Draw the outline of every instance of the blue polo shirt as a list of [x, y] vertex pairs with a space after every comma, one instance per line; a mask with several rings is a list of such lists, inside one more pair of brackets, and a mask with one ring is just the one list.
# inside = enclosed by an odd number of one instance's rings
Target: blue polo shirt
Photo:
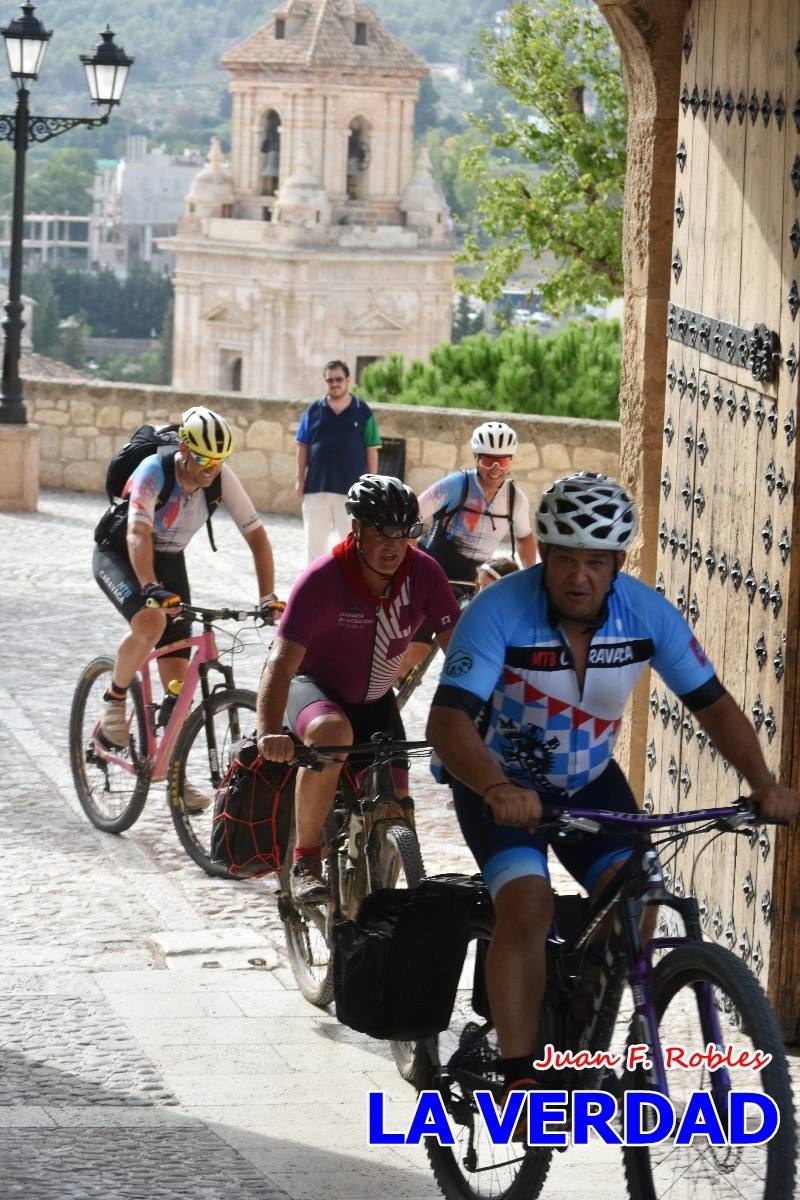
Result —
[[309, 447], [308, 467], [304, 487], [305, 493], [329, 492], [345, 495], [351, 486], [366, 470], [366, 448], [380, 446], [381, 442], [374, 415], [368, 405], [353, 395], [349, 405], [336, 415], [324, 397], [313, 402], [303, 414], [296, 436], [296, 441]]

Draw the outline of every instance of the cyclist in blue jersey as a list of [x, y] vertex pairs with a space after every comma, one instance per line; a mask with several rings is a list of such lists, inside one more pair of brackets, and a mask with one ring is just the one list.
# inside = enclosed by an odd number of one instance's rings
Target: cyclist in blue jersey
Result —
[[[800, 795], [772, 779], [752, 726], [720, 681], [685, 620], [662, 595], [621, 571], [637, 523], [632, 503], [619, 484], [596, 473], [582, 472], [558, 481], [543, 495], [535, 519], [542, 563], [497, 581], [466, 608], [451, 640], [426, 733], [451, 776], [459, 823], [494, 899], [497, 922], [485, 964], [489, 1001], [500, 1044], [507, 1088], [535, 1086], [532, 1064], [545, 971], [544, 945], [554, 911], [547, 867], [548, 834], [536, 833], [542, 799], [567, 798], [576, 806], [635, 812], [634, 796], [612, 753], [625, 704], [642, 671], [651, 664], [704, 728], [721, 754], [745, 777], [763, 816], [794, 818], [800, 809]], [[553, 843], [558, 858], [590, 894], [599, 893], [631, 851], [631, 841], [598, 833], [570, 845]]]

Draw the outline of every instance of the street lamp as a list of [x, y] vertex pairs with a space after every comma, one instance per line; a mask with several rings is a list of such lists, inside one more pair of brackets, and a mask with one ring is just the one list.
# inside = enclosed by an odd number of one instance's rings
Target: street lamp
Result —
[[0, 30], [5, 44], [10, 74], [17, 85], [17, 107], [14, 115], [0, 115], [0, 141], [13, 141], [15, 156], [8, 299], [5, 305], [6, 316], [2, 324], [5, 334], [0, 401], [0, 423], [25, 425], [27, 420], [19, 371], [23, 306], [21, 302], [22, 254], [26, 152], [30, 143], [47, 141], [77, 126], [95, 127], [107, 124], [113, 107], [119, 104], [133, 59], [114, 43], [112, 31], [107, 27], [93, 54], [79, 56], [85, 71], [92, 104], [107, 106], [106, 112], [99, 118], [33, 116], [29, 113], [27, 84], [37, 79], [51, 34], [34, 14], [34, 4], [27, 2], [21, 5], [22, 15]]

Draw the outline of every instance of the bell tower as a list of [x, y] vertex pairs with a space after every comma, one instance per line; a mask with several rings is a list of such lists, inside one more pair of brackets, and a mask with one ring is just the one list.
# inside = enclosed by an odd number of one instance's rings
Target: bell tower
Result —
[[[225, 172], [234, 201], [213, 212], [191, 195], [176, 237], [164, 243], [177, 255], [174, 385], [229, 390], [233, 381], [250, 394], [299, 398], [319, 392], [322, 364], [333, 356], [348, 360], [355, 376], [364, 364], [394, 352], [420, 358], [450, 336], [453, 276], [449, 214], [424, 152], [415, 167], [413, 148], [414, 109], [426, 64], [387, 31], [371, 10], [353, 0], [290, 0], [276, 9], [270, 22], [224, 56], [233, 102], [230, 166]], [[228, 327], [227, 313], [237, 315], [235, 331]], [[226, 364], [238, 362], [235, 382]]]

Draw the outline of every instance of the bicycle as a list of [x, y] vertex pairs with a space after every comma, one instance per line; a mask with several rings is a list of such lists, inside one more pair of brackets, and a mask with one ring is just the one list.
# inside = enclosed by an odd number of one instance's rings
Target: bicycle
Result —
[[[439, 647], [436, 641], [432, 641], [425, 657], [406, 672], [397, 684], [395, 693], [398, 709], [402, 709], [421, 683], [427, 671], [439, 652]], [[461, 612], [472, 598], [475, 591], [475, 583], [453, 579], [450, 583]]]
[[[355, 919], [364, 896], [378, 888], [399, 886], [416, 887], [426, 873], [414, 825], [413, 800], [401, 805], [395, 796], [391, 770], [393, 760], [427, 756], [430, 748], [426, 742], [395, 741], [391, 735], [375, 734], [371, 742], [345, 747], [296, 747], [296, 764], [316, 771], [337, 758], [345, 748], [349, 754], [339, 780], [336, 797], [324, 831], [323, 874], [330, 892], [327, 904], [297, 904], [291, 897], [289, 879], [294, 843], [294, 823], [281, 873], [278, 911], [284, 925], [286, 946], [292, 972], [302, 995], [315, 1006], [326, 1007], [333, 998], [333, 929], [338, 920]], [[413, 1073], [413, 1043], [391, 1042], [399, 1072], [408, 1080]]]
[[[209, 859], [213, 798], [229, 764], [232, 747], [255, 726], [256, 696], [252, 690], [236, 688], [232, 667], [220, 662], [212, 624], [225, 620], [244, 621], [263, 617], [258, 609], [207, 608], [183, 603], [180, 610], [203, 622], [203, 632], [152, 652], [129, 686], [126, 708], [130, 737], [128, 747], [114, 747], [103, 738], [96, 715], [112, 676], [113, 658], [99, 655], [83, 669], [73, 697], [69, 726], [70, 762], [78, 798], [88, 818], [98, 829], [115, 834], [131, 828], [142, 813], [151, 783], [166, 781], [170, 813], [179, 839], [190, 857], [210, 875], [226, 874]], [[151, 668], [160, 656], [188, 647], [193, 650], [186, 677], [178, 696], [167, 695], [162, 702], [154, 700]], [[201, 690], [201, 701], [192, 709], [198, 682]], [[212, 686], [211, 672], [221, 675], [222, 681]], [[186, 799], [187, 784], [191, 790], [191, 800]]]
[[[781, 1120], [778, 1131], [767, 1144], [713, 1146], [701, 1137], [689, 1145], [622, 1146], [624, 1166], [630, 1200], [748, 1197], [752, 1200], [785, 1200], [794, 1194], [796, 1135], [791, 1087], [781, 1033], [769, 1002], [746, 964], [726, 949], [703, 940], [697, 900], [668, 893], [650, 833], [662, 833], [657, 846], [676, 845], [691, 835], [709, 831], [749, 833], [757, 819], [751, 806], [741, 798], [735, 806], [665, 815], [615, 814], [599, 810], [546, 808], [541, 828], [557, 829], [559, 837], [608, 829], [637, 831], [636, 850], [594, 903], [577, 896], [556, 896], [555, 921], [547, 945], [547, 979], [541, 1014], [537, 1056], [548, 1043], [556, 1049], [607, 1051], [618, 1024], [623, 991], [629, 985], [634, 1002], [626, 1046], [649, 1046], [650, 1068], [627, 1069], [623, 1051], [619, 1071], [601, 1065], [589, 1070], [552, 1070], [538, 1075], [541, 1085], [567, 1091], [602, 1088], [621, 1100], [629, 1088], [657, 1091], [670, 1099], [679, 1117], [693, 1091], [709, 1091], [724, 1128], [728, 1096], [737, 1087], [751, 1092], [759, 1087], [777, 1102]], [[416, 1044], [414, 1083], [419, 1088], [439, 1091], [457, 1141], [450, 1147], [426, 1137], [426, 1148], [436, 1181], [447, 1200], [531, 1200], [540, 1194], [550, 1166], [552, 1149], [492, 1144], [479, 1117], [474, 1090], [487, 1088], [498, 1098], [503, 1090], [500, 1055], [483, 984], [483, 961], [494, 923], [491, 901], [486, 892], [476, 908], [472, 938], [450, 1025], [446, 1033]], [[732, 1028], [737, 1050], [746, 1042], [773, 1057], [762, 1070], [732, 1073], [724, 1066], [712, 1074], [706, 1067], [668, 1072], [663, 1047], [675, 1046], [704, 1051], [708, 1044], [724, 1049]], [[684, 922], [683, 936], [655, 937], [642, 946], [638, 926], [643, 907], [660, 905], [675, 911]], [[612, 929], [600, 944], [603, 956], [587, 954], [594, 934], [609, 913]], [[586, 981], [591, 981], [592, 1002], [586, 1005]]]

